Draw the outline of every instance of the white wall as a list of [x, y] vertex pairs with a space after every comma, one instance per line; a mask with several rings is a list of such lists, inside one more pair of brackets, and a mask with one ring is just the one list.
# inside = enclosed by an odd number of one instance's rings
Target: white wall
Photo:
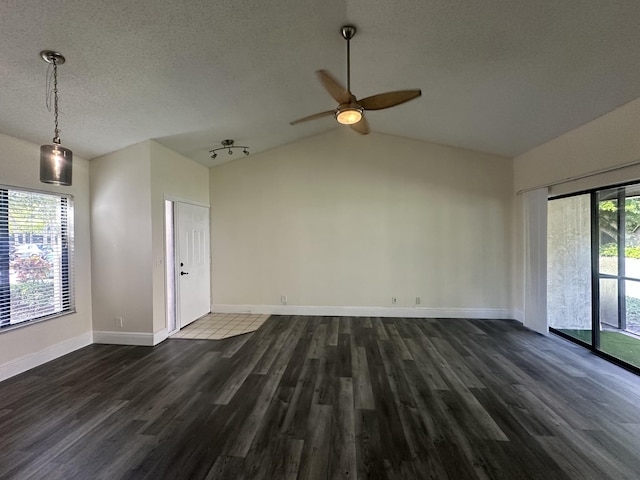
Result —
[[0, 184], [28, 188], [37, 190], [68, 193], [74, 196], [74, 234], [76, 313], [67, 315], [24, 327], [0, 333], [0, 380], [21, 372], [59, 356], [91, 343], [92, 333], [91, 319], [92, 315], [91, 290], [89, 185], [89, 165], [87, 161], [74, 155], [73, 164], [73, 187], [57, 187], [39, 182], [39, 146], [4, 135], [0, 134], [0, 149], [2, 153], [0, 169]]
[[[335, 306], [339, 307], [414, 308], [416, 297], [421, 297], [421, 307], [441, 316], [511, 316], [512, 165], [509, 159], [476, 152], [374, 133], [362, 137], [347, 129], [337, 129], [329, 133], [226, 164], [211, 169], [212, 247], [212, 296], [215, 309], [265, 310], [265, 306], [279, 305], [281, 295], [287, 295], [289, 306]], [[398, 305], [392, 305], [391, 297], [398, 296]]]

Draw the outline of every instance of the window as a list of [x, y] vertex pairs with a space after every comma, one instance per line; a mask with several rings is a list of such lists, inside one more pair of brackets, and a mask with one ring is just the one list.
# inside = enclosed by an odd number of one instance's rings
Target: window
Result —
[[71, 196], [30, 191], [0, 186], [0, 330], [74, 311], [73, 286], [72, 244], [73, 228], [73, 205]]

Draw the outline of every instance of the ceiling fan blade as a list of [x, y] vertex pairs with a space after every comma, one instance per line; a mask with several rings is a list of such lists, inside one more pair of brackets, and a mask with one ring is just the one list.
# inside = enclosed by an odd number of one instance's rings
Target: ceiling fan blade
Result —
[[421, 90], [418, 89], [414, 90], [407, 90], [388, 92], [367, 97], [356, 102], [366, 110], [376, 110], [388, 108], [404, 103], [421, 96]]
[[363, 116], [359, 122], [350, 125], [352, 129], [356, 131], [361, 134], [367, 134], [370, 132], [369, 125], [367, 119]]
[[352, 94], [333, 77], [328, 71], [324, 70], [318, 70], [317, 73], [321, 82], [330, 95], [340, 104], [350, 103], [352, 98]]
[[300, 123], [312, 120], [334, 114], [336, 110], [328, 110], [330, 111], [326, 111], [319, 113], [315, 114], [295, 120], [291, 122], [290, 121], [290, 125], [294, 125]]

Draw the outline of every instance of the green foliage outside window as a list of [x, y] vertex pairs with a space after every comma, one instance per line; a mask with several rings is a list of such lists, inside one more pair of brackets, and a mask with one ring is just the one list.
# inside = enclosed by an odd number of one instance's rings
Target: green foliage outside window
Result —
[[59, 201], [56, 197], [47, 195], [36, 195], [31, 192], [13, 190], [9, 192], [9, 200], [11, 207], [9, 210], [9, 234], [27, 234], [42, 233], [46, 231], [48, 226], [58, 224], [58, 217]]
[[[613, 243], [608, 243], [600, 246], [600, 256], [607, 257], [616, 257], [618, 254], [617, 244]], [[640, 259], [640, 246], [626, 246], [625, 249], [625, 257], [627, 258]]]
[[[607, 236], [610, 241], [615, 241], [617, 236], [618, 226], [617, 212], [618, 204], [617, 200], [607, 200], [599, 202], [599, 225], [601, 233]], [[625, 230], [627, 234], [632, 234], [640, 231], [640, 197], [629, 197], [625, 199]]]

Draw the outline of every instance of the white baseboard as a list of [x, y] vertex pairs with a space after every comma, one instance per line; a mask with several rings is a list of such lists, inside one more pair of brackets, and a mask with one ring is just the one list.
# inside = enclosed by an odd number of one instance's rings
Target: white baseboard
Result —
[[4, 380], [21, 373], [79, 349], [92, 344], [92, 332], [87, 332], [79, 336], [71, 338], [50, 346], [40, 351], [17, 358], [0, 366], [0, 381]]
[[524, 315], [522, 311], [518, 309], [514, 309], [513, 312], [513, 316], [512, 318], [520, 322], [521, 323], [523, 323], [524, 319]]
[[514, 319], [515, 312], [509, 309], [465, 308], [439, 308], [417, 307], [399, 307], [395, 308], [383, 307], [324, 306], [269, 305], [239, 305], [215, 304], [211, 306], [211, 313], [243, 313], [289, 315], [334, 316], [375, 317], [435, 318], [462, 318], [485, 319]]
[[153, 344], [154, 346], [160, 343], [166, 339], [168, 338], [168, 330], [165, 328], [159, 331], [158, 331], [153, 334]]
[[103, 331], [93, 331], [93, 343], [102, 344], [128, 345], [139, 346], [153, 346], [156, 339], [154, 334], [151, 333], [135, 332]]

